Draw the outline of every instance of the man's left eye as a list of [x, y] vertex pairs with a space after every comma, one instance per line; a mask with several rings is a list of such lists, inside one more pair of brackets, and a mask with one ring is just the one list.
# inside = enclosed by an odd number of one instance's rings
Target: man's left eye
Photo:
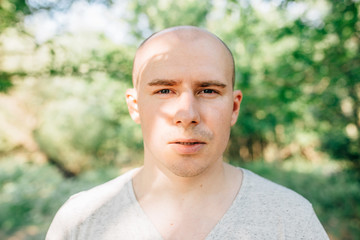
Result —
[[216, 91], [212, 89], [206, 89], [202, 90], [202, 93], [209, 94], [217, 93], [216, 92]]
[[169, 94], [170, 92], [170, 90], [168, 89], [163, 89], [159, 91], [158, 92], [158, 93], [163, 94]]

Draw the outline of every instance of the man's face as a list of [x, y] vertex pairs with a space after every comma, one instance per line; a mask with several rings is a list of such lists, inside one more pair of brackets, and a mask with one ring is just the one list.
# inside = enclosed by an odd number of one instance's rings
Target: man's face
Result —
[[208, 36], [204, 36], [199, 39], [188, 40], [180, 39], [174, 36], [165, 34], [152, 40], [139, 54], [136, 64], [138, 69], [136, 87], [136, 93], [128, 94], [128, 104], [130, 94], [133, 98], [132, 104], [136, 104], [139, 117], [132, 118], [141, 124], [144, 141], [145, 164], [152, 165], [179, 176], [186, 177], [197, 176], [218, 163], [222, 162], [222, 156], [228, 142], [231, 127], [236, 121], [241, 100], [241, 92], [232, 90], [232, 77], [231, 58], [219, 41]]

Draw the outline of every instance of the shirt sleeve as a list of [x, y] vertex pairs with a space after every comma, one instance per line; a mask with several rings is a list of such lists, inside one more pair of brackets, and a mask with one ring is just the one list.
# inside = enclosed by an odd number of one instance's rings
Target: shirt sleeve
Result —
[[67, 236], [66, 225], [62, 220], [61, 212], [58, 212], [52, 222], [48, 231], [46, 235], [46, 240], [64, 240], [69, 238]]
[[76, 210], [72, 207], [71, 201], [76, 195], [71, 196], [58, 211], [55, 216], [47, 232], [45, 240], [70, 240], [75, 239], [74, 236], [71, 236], [73, 231], [72, 227], [76, 226], [78, 217], [77, 216]]
[[304, 229], [302, 229], [302, 232], [300, 236], [304, 236], [299, 239], [320, 240], [329, 240], [329, 238], [326, 232], [315, 213], [313, 209], [312, 208], [312, 212], [309, 218], [309, 220]]

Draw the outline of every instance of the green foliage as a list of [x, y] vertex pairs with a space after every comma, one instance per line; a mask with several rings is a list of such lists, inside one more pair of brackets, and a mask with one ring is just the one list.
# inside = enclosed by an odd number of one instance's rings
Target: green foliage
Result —
[[[50, 43], [52, 62], [49, 70], [54, 77], [46, 78], [46, 85], [41, 82], [24, 91], [32, 91], [34, 102], [46, 102], [38, 113], [38, 118], [41, 123], [34, 131], [34, 136], [42, 151], [47, 154], [49, 160], [71, 175], [77, 174], [84, 170], [107, 165], [117, 165], [126, 162], [137, 156], [136, 151], [142, 147], [139, 127], [129, 118], [125, 99], [125, 90], [131, 86], [131, 59], [128, 52], [107, 42], [106, 39], [99, 38], [88, 46], [82, 46], [81, 52], [90, 47], [88, 55], [75, 53], [80, 49], [74, 49], [73, 58], [67, 59], [60, 58], [64, 54], [69, 54], [65, 50], [54, 48], [59, 44], [55, 42]], [[100, 48], [93, 50], [95, 44]]]
[[[209, 13], [212, 6], [209, 0], [199, 2], [194, 0], [174, 1], [151, 1], [137, 0], [132, 2], [130, 7], [134, 12], [134, 18], [132, 21], [136, 30], [136, 23], [139, 16], [145, 17], [148, 22], [148, 27], [153, 31], [158, 31], [162, 29], [174, 26], [181, 25], [186, 25], [203, 26], [206, 22], [206, 17]], [[139, 33], [142, 29], [138, 29]]]
[[23, 239], [44, 239], [46, 231], [55, 213], [59, 208], [71, 195], [104, 182], [118, 175], [120, 172], [113, 168], [87, 172], [76, 179], [63, 179], [62, 175], [54, 167], [47, 164], [39, 166], [34, 164], [24, 163], [18, 158], [3, 159], [0, 163], [0, 236], [12, 236], [21, 233], [27, 237]]
[[2, 0], [0, 3], [0, 33], [4, 31], [4, 29], [9, 28], [7, 27], [12, 27], [20, 21], [22, 20], [22, 15], [30, 13], [29, 8], [25, 0]]
[[[235, 2], [229, 2], [231, 16], [234, 20], [227, 32], [222, 31], [226, 42], [230, 43], [237, 61], [237, 86], [243, 90], [244, 96], [240, 117], [233, 132], [230, 154], [233, 158], [239, 155], [238, 146], [244, 146], [249, 154], [240, 155], [241, 159], [248, 160], [263, 156], [268, 143], [275, 143], [282, 148], [294, 144], [298, 145], [297, 150], [312, 146], [330, 154], [336, 158], [350, 160], [355, 168], [359, 169], [360, 161], [360, 120], [359, 116], [360, 108], [360, 59], [359, 55], [360, 43], [359, 39], [360, 23], [358, 11], [360, 3], [352, 1], [324, 1], [323, 17], [318, 20], [312, 20], [306, 17], [307, 12], [292, 20], [287, 15], [289, 5], [298, 3], [288, 1], [267, 15], [259, 15], [259, 11], [251, 5], [242, 8]], [[317, 136], [310, 141], [302, 141], [304, 135]], [[288, 156], [302, 154], [301, 152], [293, 152]], [[305, 4], [314, 4], [314, 8], [316, 3], [309, 1]]]
[[11, 83], [9, 74], [5, 73], [1, 73], [0, 71], [0, 92], [6, 92], [12, 85], [13, 87], [12, 81]]
[[[16, 26], [20, 29], [23, 29], [18, 23], [23, 19], [23, 15], [29, 13], [29, 9], [24, 0], [2, 0], [0, 3], [0, 34], [4, 32], [8, 28]], [[12, 86], [11, 77], [11, 73], [5, 72], [0, 69], [0, 92], [7, 92]], [[1, 61], [1, 54], [3, 54], [0, 47], [0, 63]], [[0, 44], [1, 47], [1, 41]]]
[[[352, 1], [323, 1], [319, 4], [315, 1], [298, 2], [294, 1], [284, 1], [278, 6], [267, 2], [269, 9], [265, 12], [248, 1], [226, 1], [220, 5], [209, 1], [139, 1], [129, 1], [128, 9], [134, 14], [127, 16], [134, 37], [143, 39], [151, 32], [175, 25], [195, 25], [205, 27], [219, 35], [232, 49], [236, 60], [237, 80], [236, 86], [243, 91], [244, 97], [239, 120], [233, 130], [228, 155], [244, 162], [261, 157], [268, 159], [269, 146], [274, 146], [278, 149], [288, 149], [285, 154], [273, 157], [282, 159], [298, 155], [312, 159], [315, 157], [304, 154], [304, 149], [312, 148], [313, 151], [323, 151], [335, 158], [349, 160], [356, 169], [360, 169], [360, 122], [359, 115], [360, 107], [359, 24], [358, 13], [359, 3]], [[115, 142], [114, 134], [128, 131], [123, 122], [113, 121], [114, 117], [125, 122], [126, 109], [123, 102], [106, 90], [112, 88], [111, 81], [121, 82], [121, 95], [131, 83], [131, 61], [135, 51], [135, 46], [117, 46], [99, 35], [88, 35], [80, 36], [62, 35], [33, 49], [34, 55], [46, 50], [48, 61], [37, 71], [20, 75], [16, 72], [2, 71], [0, 84], [2, 92], [9, 88], [11, 78], [32, 75], [39, 79], [55, 79], [59, 77], [78, 83], [82, 86], [82, 94], [89, 92], [96, 95], [113, 96], [101, 104], [91, 102], [90, 97], [78, 96], [76, 91], [69, 94], [60, 90], [56, 95], [47, 91], [40, 92], [41, 101], [53, 102], [39, 115], [46, 120], [43, 125], [43, 130], [36, 129], [36, 138], [43, 150], [56, 162], [68, 161], [58, 152], [62, 152], [54, 141], [47, 141], [47, 137], [51, 135], [51, 121], [55, 122], [54, 128], [59, 129], [59, 124], [68, 129], [58, 138], [69, 145], [66, 150], [72, 158], [83, 160], [72, 162], [80, 169], [87, 166], [78, 162], [92, 162], [105, 156], [99, 152], [120, 152], [113, 147], [108, 148], [109, 142]], [[296, 8], [302, 4], [308, 9], [297, 16], [291, 16], [289, 12], [291, 7]], [[141, 138], [138, 137], [127, 146], [136, 152], [141, 146]], [[107, 116], [102, 107], [116, 111], [118, 115]], [[105, 84], [102, 90], [92, 89], [93, 84]], [[63, 5], [59, 4], [47, 7], [57, 9]], [[309, 17], [314, 10], [318, 16], [314, 18]], [[47, 8], [43, 6], [32, 7], [33, 10]], [[94, 123], [92, 130], [84, 132], [90, 125]], [[16, 15], [19, 9], [11, 7], [12, 11]], [[89, 123], [79, 121], [85, 117]], [[80, 141], [82, 134], [87, 139]], [[71, 136], [65, 137], [67, 130]], [[57, 120], [50, 118], [56, 115]], [[65, 88], [71, 89], [70, 84]], [[71, 110], [68, 105], [74, 106]]]
[[[349, 239], [359, 235], [358, 180], [360, 169], [360, 17], [359, 12], [360, 2], [352, 0], [336, 1], [325, 0], [319, 1], [265, 1], [258, 6], [248, 0], [209, 1], [177, 1], [145, 0], [128, 1], [126, 16], [122, 19], [130, 26], [130, 39], [138, 39], [130, 44], [114, 44], [101, 34], [84, 32], [77, 34], [60, 33], [48, 41], [40, 44], [23, 27], [23, 18], [40, 10], [52, 14], [56, 11], [66, 12], [76, 0], [66, 1], [41, 1], [1, 0], [0, 5], [0, 96], [0, 104], [6, 103], [1, 98], [6, 93], [24, 113], [16, 115], [18, 111], [9, 107], [0, 109], [0, 208], [0, 238], [24, 231], [28, 234], [38, 228], [30, 239], [42, 238], [53, 213], [70, 194], [104, 180], [109, 176], [108, 171], [97, 172], [96, 169], [134, 163], [141, 159], [142, 143], [141, 130], [128, 116], [124, 96], [125, 90], [131, 86], [132, 60], [138, 43], [153, 32], [175, 25], [193, 25], [207, 28], [223, 39], [233, 51], [236, 64], [236, 88], [241, 89], [244, 95], [239, 120], [233, 128], [228, 154], [236, 165], [258, 159], [280, 162], [300, 156], [314, 162], [330, 157], [347, 162], [351, 171], [325, 174], [285, 170], [282, 166], [251, 163], [248, 167], [303, 194], [312, 202], [321, 219], [334, 239]], [[31, 163], [40, 161], [32, 156], [43, 155], [44, 165]], [[27, 163], [16, 161], [18, 154], [24, 154]], [[108, 7], [113, 7], [113, 1], [100, 1]], [[14, 121], [14, 115], [23, 117], [23, 121]], [[15, 129], [25, 129], [27, 133], [20, 134]], [[65, 180], [62, 176], [76, 176]]]
[[[0, 197], [0, 225], [1, 231], [7, 234], [11, 234], [25, 226], [33, 224], [39, 225], [44, 223], [43, 214], [50, 214], [55, 211], [57, 206], [49, 199], [54, 192], [54, 187], [62, 181], [61, 176], [53, 169], [46, 166], [41, 167], [27, 164], [21, 164], [14, 159], [1, 160]], [[59, 195], [57, 195], [62, 199], [65, 198]]]

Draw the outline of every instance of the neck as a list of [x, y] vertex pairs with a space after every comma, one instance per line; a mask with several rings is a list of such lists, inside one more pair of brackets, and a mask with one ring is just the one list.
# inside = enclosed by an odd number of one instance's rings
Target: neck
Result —
[[162, 169], [156, 166], [154, 166], [145, 162], [144, 166], [136, 175], [133, 180], [134, 189], [138, 199], [140, 199], [148, 194], [155, 194], [160, 197], [174, 197], [174, 199], [179, 199], [187, 197], [205, 197], [209, 195], [219, 193], [226, 185], [231, 176], [231, 167], [227, 164], [219, 160], [200, 174], [196, 176], [186, 177], [177, 176], [167, 169]]

